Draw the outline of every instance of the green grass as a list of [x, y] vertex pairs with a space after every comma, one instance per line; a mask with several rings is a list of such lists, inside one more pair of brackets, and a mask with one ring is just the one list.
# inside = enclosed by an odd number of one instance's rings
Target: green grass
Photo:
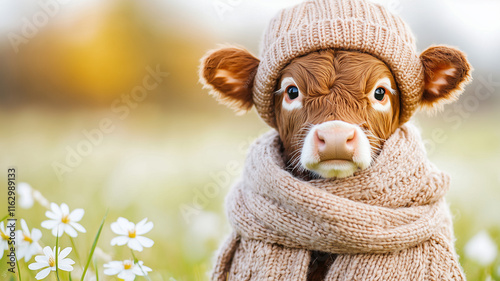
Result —
[[82, 281], [84, 280], [85, 276], [91, 261], [93, 257], [94, 252], [97, 246], [98, 241], [101, 234], [104, 223], [108, 213], [108, 211], [107, 210], [103, 218], [102, 219], [101, 223], [97, 232], [91, 248], [90, 251], [89, 256], [82, 275], [81, 280]]

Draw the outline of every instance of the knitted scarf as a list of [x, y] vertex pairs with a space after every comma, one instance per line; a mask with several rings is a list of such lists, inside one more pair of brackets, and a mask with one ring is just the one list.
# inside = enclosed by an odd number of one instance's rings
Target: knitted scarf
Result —
[[386, 281], [417, 280], [465, 280], [455, 252], [451, 218], [444, 197], [449, 185], [449, 176], [439, 170], [427, 160], [418, 129], [408, 124], [398, 129], [385, 143], [381, 152], [369, 168], [342, 179], [319, 179], [303, 181], [292, 176], [285, 168], [278, 134], [273, 130], [259, 138], [250, 149], [241, 180], [234, 185], [227, 199], [228, 217], [234, 232], [222, 247], [217, 259], [211, 280], [306, 280], [312, 251], [321, 251], [335, 254], [335, 259], [327, 272], [325, 280], [382, 280]]

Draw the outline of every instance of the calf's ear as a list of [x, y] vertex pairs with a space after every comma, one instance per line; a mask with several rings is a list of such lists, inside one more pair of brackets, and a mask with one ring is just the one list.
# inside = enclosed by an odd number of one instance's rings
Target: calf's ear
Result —
[[420, 56], [424, 69], [424, 90], [421, 102], [421, 107], [425, 109], [441, 109], [444, 104], [450, 103], [458, 99], [459, 95], [463, 92], [465, 86], [471, 79], [471, 74], [472, 68], [463, 52], [454, 48], [446, 46], [433, 46], [425, 50]]
[[260, 61], [253, 55], [245, 49], [236, 47], [223, 47], [209, 52], [202, 58], [200, 68], [200, 81], [207, 88], [211, 90], [210, 93], [221, 103], [233, 109], [238, 112], [244, 112], [250, 110], [253, 104], [252, 92], [253, 84], [257, 69]]

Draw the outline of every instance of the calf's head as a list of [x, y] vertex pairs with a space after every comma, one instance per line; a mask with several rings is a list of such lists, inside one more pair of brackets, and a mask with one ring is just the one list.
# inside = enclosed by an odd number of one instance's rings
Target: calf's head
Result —
[[[353, 51], [327, 49], [309, 53], [293, 60], [281, 70], [274, 94], [274, 109], [275, 123], [283, 145], [284, 157], [291, 172], [300, 177], [307, 179], [318, 177], [347, 177], [359, 170], [369, 167], [382, 148], [386, 139], [400, 126], [401, 94], [389, 67], [382, 61], [369, 54]], [[203, 82], [220, 102], [240, 111], [249, 110], [253, 104], [253, 84], [259, 60], [246, 50], [233, 47], [226, 47], [210, 52], [202, 61], [200, 77]], [[419, 107], [429, 109], [438, 108], [443, 104], [455, 100], [461, 92], [463, 83], [468, 80], [471, 68], [462, 52], [453, 48], [442, 46], [430, 47], [419, 56], [424, 70]]]

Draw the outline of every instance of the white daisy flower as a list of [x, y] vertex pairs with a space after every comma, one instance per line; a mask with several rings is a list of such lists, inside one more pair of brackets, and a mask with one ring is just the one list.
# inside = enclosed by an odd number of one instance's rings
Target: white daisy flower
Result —
[[10, 237], [7, 234], [6, 228], [4, 226], [4, 222], [1, 222], [0, 225], [0, 259], [2, 258], [5, 250], [9, 249], [9, 245], [8, 242], [10, 241]]
[[118, 279], [122, 279], [125, 281], [133, 281], [136, 276], [144, 276], [148, 274], [152, 269], [146, 266], [144, 266], [142, 261], [138, 261], [138, 263], [135, 263], [131, 260], [127, 260], [123, 261], [112, 261], [108, 263], [103, 265], [105, 269], [104, 270], [104, 274], [109, 275], [117, 275]]
[[491, 238], [486, 231], [481, 231], [468, 241], [464, 248], [466, 257], [470, 259], [475, 261], [481, 265], [486, 266], [490, 265], [495, 259], [497, 255], [497, 246]]
[[20, 207], [23, 208], [28, 209], [32, 207], [34, 203], [33, 193], [33, 189], [32, 188], [28, 183], [22, 182], [20, 183], [19, 183], [17, 188], [18, 192], [19, 202], [18, 202]]
[[24, 258], [27, 263], [31, 258], [34, 255], [42, 252], [42, 248], [38, 242], [42, 236], [41, 230], [34, 228], [30, 231], [25, 220], [21, 218], [21, 224], [22, 230], [16, 230], [16, 236], [18, 248], [17, 253], [17, 260]]
[[[37, 270], [42, 269], [35, 277], [38, 281], [48, 276], [51, 271], [56, 271], [55, 246], [53, 250], [47, 245], [43, 250], [44, 255], [39, 255], [35, 257], [35, 263], [32, 263], [27, 267], [31, 270]], [[57, 264], [59, 270], [68, 271], [72, 271], [73, 267], [72, 266], [75, 262], [69, 258], [66, 258], [73, 248], [68, 247], [63, 250], [58, 249], [58, 260]]]
[[82, 218], [84, 214], [84, 209], [75, 209], [70, 213], [68, 205], [63, 202], [60, 207], [56, 203], [51, 203], [50, 207], [51, 209], [50, 211], [46, 211], [45, 215], [51, 220], [42, 221], [41, 226], [47, 229], [52, 229], [52, 234], [59, 237], [65, 232], [72, 237], [77, 237], [77, 233], [76, 230], [85, 234], [86, 230], [82, 225], [78, 223]]
[[146, 222], [147, 218], [144, 219], [135, 225], [135, 224], [122, 217], [119, 217], [116, 222], [111, 224], [111, 228], [114, 233], [121, 236], [116, 237], [111, 240], [111, 246], [117, 245], [121, 246], [126, 244], [130, 249], [138, 251], [142, 251], [144, 247], [150, 248], [154, 243], [154, 241], [148, 238], [139, 235], [147, 234], [153, 227], [153, 222]]

